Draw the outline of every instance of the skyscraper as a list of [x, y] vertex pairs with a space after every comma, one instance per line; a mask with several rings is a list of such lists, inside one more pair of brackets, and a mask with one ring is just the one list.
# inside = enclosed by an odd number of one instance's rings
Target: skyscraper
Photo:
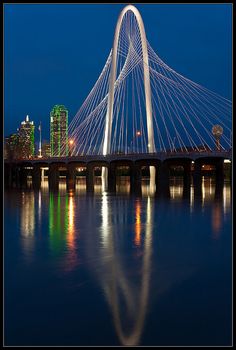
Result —
[[29, 158], [33, 157], [35, 152], [34, 133], [35, 125], [34, 127], [34, 122], [29, 120], [29, 116], [27, 115], [25, 120], [21, 122], [21, 124], [18, 133], [18, 153], [20, 158]]
[[62, 105], [55, 105], [52, 110], [50, 114], [50, 140], [51, 156], [68, 156], [68, 110]]
[[19, 148], [18, 143], [19, 145], [18, 138], [18, 134], [14, 133], [10, 135], [6, 137], [5, 136], [4, 151], [4, 159], [6, 159], [10, 160], [18, 158], [18, 150]]
[[42, 148], [42, 157], [46, 158], [51, 156], [50, 143], [44, 142], [43, 141]]

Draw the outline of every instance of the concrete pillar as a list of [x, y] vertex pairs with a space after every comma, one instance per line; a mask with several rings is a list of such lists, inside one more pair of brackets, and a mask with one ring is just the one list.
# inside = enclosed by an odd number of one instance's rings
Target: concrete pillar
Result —
[[13, 175], [13, 168], [11, 164], [6, 164], [5, 162], [4, 167], [4, 187], [6, 188], [10, 188], [12, 187]]
[[32, 172], [32, 181], [33, 189], [38, 190], [41, 186], [41, 170], [40, 166], [34, 165]]
[[17, 166], [15, 166], [14, 169], [14, 178], [13, 183], [14, 181], [15, 185], [17, 188], [20, 187], [20, 168]]
[[67, 175], [66, 180], [67, 186], [67, 190], [75, 190], [76, 178], [76, 169], [74, 165], [67, 165]]
[[90, 165], [87, 165], [86, 172], [86, 188], [87, 192], [93, 192], [94, 190], [94, 167]]
[[218, 183], [216, 182], [223, 183], [224, 181], [224, 161], [223, 159], [219, 159], [219, 161], [218, 159], [215, 165], [216, 167], [216, 179], [215, 177], [216, 183]]
[[42, 168], [41, 171], [41, 181], [44, 181], [45, 171], [46, 170]]
[[215, 199], [220, 200], [222, 200], [223, 196], [224, 178], [224, 163], [223, 159], [220, 159], [216, 161], [215, 167]]
[[133, 164], [130, 168], [130, 193], [140, 194], [142, 193], [141, 184], [142, 176], [141, 169], [142, 168], [137, 165]]
[[112, 193], [116, 192], [116, 166], [114, 164], [110, 164], [108, 168], [108, 191], [110, 192], [114, 192]]
[[52, 191], [58, 191], [59, 187], [59, 170], [57, 166], [55, 165], [49, 165], [48, 178], [49, 190]]
[[184, 170], [183, 181], [183, 197], [186, 198], [190, 196], [191, 178], [191, 161], [187, 162], [183, 165]]
[[20, 188], [26, 188], [27, 186], [27, 177], [28, 173], [27, 169], [23, 168], [25, 167], [23, 166], [20, 167], [19, 176], [19, 184]]
[[230, 184], [232, 184], [232, 161], [230, 164], [230, 173], [229, 174]]
[[157, 168], [156, 175], [156, 195], [170, 196], [169, 177], [169, 168], [168, 164], [164, 161], [165, 162], [161, 162], [160, 166]]
[[202, 165], [201, 161], [196, 160], [194, 163], [193, 179], [194, 191], [194, 196], [198, 196], [197, 197], [201, 196], [202, 192], [202, 170], [201, 172]]

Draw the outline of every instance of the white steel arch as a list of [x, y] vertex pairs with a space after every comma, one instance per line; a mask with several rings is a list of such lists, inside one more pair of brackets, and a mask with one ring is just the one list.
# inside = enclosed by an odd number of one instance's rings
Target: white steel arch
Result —
[[127, 5], [121, 12], [118, 19], [116, 27], [113, 45], [112, 54], [112, 61], [109, 84], [108, 101], [105, 126], [105, 131], [103, 147], [103, 155], [106, 155], [110, 153], [111, 141], [112, 122], [113, 116], [114, 94], [114, 89], [116, 77], [117, 63], [117, 57], [118, 41], [121, 27], [124, 16], [128, 11], [132, 11], [136, 18], [140, 31], [141, 40], [143, 57], [144, 79], [145, 100], [146, 108], [147, 127], [148, 135], [148, 153], [155, 153], [155, 147], [153, 131], [152, 107], [151, 100], [150, 74], [149, 69], [149, 63], [148, 56], [146, 35], [143, 21], [141, 16], [137, 8], [132, 5]]

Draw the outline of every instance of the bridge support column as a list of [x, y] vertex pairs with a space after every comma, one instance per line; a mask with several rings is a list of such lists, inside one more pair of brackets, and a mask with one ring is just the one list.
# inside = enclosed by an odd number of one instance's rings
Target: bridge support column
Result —
[[27, 177], [28, 173], [27, 169], [23, 168], [25, 167], [20, 167], [19, 176], [19, 184], [20, 188], [26, 188], [27, 186]]
[[169, 168], [167, 163], [166, 162], [162, 162], [158, 168], [156, 172], [156, 195], [159, 195], [170, 196], [169, 179]]
[[223, 159], [219, 159], [215, 165], [215, 175], [216, 173], [215, 180], [215, 199], [222, 199], [223, 197], [224, 178], [224, 163]]
[[217, 184], [217, 182], [222, 183], [224, 182], [224, 163], [223, 159], [219, 159], [216, 163], [216, 179], [215, 179]]
[[50, 164], [48, 174], [48, 178], [49, 190], [52, 191], [58, 191], [59, 187], [59, 170], [57, 166], [51, 165]]
[[33, 188], [34, 190], [38, 190], [41, 186], [41, 170], [40, 166], [34, 166], [32, 172], [32, 182]]
[[20, 169], [17, 165], [15, 168], [14, 166], [13, 177], [14, 177], [13, 182], [17, 188], [20, 187]]
[[76, 170], [74, 165], [68, 165], [67, 168], [67, 175], [66, 180], [67, 188], [68, 192], [70, 190], [75, 190], [76, 174]]
[[116, 166], [114, 164], [110, 164], [108, 170], [108, 191], [111, 192], [115, 193], [116, 191]]
[[230, 184], [232, 184], [232, 161], [230, 164], [230, 168], [229, 175]]
[[196, 160], [194, 163], [193, 181], [194, 187], [194, 196], [201, 196], [202, 190], [202, 170], [201, 172], [202, 165], [201, 161]]
[[183, 165], [184, 170], [183, 181], [183, 197], [186, 198], [190, 196], [191, 178], [191, 161], [190, 161]]
[[133, 164], [130, 168], [130, 193], [140, 194], [142, 193], [141, 184], [142, 177], [141, 168], [137, 165]]
[[86, 172], [86, 188], [87, 192], [93, 192], [94, 190], [94, 167], [90, 165], [87, 165]]
[[9, 188], [12, 187], [13, 177], [13, 168], [11, 164], [4, 164], [4, 186], [5, 188]]

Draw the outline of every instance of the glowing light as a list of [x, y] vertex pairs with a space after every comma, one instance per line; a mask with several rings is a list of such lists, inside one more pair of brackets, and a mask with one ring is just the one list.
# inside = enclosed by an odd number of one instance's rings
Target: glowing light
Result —
[[136, 246], [140, 246], [141, 244], [141, 205], [139, 199], [136, 203], [135, 210], [136, 219], [135, 226], [135, 237], [134, 242]]
[[70, 139], [72, 140], [69, 140], [69, 144], [72, 145], [74, 144], [74, 140]]
[[74, 210], [75, 206], [74, 199], [73, 195], [69, 194], [69, 202], [68, 219], [69, 219], [68, 226], [68, 233], [67, 240], [69, 248], [73, 249], [75, 246], [75, 238], [74, 221]]
[[34, 234], [35, 222], [35, 201], [34, 194], [29, 193], [31, 194], [24, 195], [26, 194], [22, 193], [22, 203], [21, 222], [21, 234], [26, 237], [35, 235]]
[[231, 163], [231, 160], [227, 159], [224, 159], [224, 163]]
[[102, 223], [102, 239], [104, 247], [107, 247], [108, 245], [108, 241], [110, 229], [109, 227], [110, 225], [110, 215], [109, 211], [108, 198], [105, 192], [102, 195], [102, 205], [101, 209]]
[[136, 136], [141, 136], [141, 131], [137, 131], [136, 134]]

